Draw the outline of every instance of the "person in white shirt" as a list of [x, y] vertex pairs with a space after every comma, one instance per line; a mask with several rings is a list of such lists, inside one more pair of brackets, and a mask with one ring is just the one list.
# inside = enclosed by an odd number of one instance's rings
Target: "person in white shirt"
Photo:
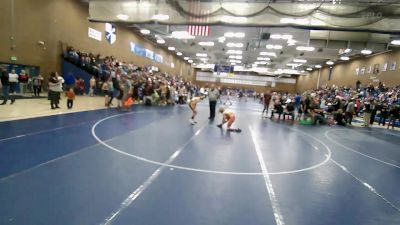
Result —
[[9, 75], [10, 92], [8, 93], [10, 93], [11, 103], [12, 105], [15, 101], [15, 99], [14, 95], [16, 91], [17, 86], [19, 81], [18, 82], [18, 77], [19, 77], [17, 73], [16, 75], [14, 68]]
[[96, 80], [94, 76], [93, 75], [89, 82], [90, 84], [89, 96], [93, 97], [94, 96], [94, 92], [96, 85]]

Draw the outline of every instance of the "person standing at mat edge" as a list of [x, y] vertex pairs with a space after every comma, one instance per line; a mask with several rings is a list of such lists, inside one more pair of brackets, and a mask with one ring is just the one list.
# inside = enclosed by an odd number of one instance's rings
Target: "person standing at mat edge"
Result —
[[211, 119], [211, 120], [215, 118], [215, 113], [216, 109], [217, 99], [218, 99], [220, 94], [219, 90], [215, 88], [214, 83], [213, 85], [212, 83], [211, 88], [208, 93], [209, 103], [210, 110], [210, 114], [209, 119]]

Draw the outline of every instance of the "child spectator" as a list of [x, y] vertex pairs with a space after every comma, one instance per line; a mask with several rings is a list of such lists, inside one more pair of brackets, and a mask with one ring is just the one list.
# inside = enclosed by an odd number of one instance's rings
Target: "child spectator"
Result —
[[72, 109], [73, 105], [73, 101], [75, 100], [75, 94], [73, 88], [70, 88], [68, 92], [67, 93], [67, 107], [68, 109]]

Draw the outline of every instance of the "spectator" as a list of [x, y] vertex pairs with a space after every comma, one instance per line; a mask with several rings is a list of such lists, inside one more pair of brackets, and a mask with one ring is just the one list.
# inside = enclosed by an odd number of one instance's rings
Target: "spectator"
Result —
[[15, 94], [18, 83], [18, 74], [16, 74], [14, 68], [9, 75], [9, 84], [10, 89], [9, 93], [10, 93], [11, 104], [13, 104], [15, 102], [15, 98], [14, 94]]
[[90, 84], [89, 96], [93, 97], [95, 92], [96, 84], [96, 80], [95, 76], [92, 76], [89, 82]]
[[[9, 75], [7, 72], [5, 67], [3, 65], [0, 69], [1, 75], [2, 93], [3, 97], [3, 101], [0, 105], [5, 105], [10, 97], [9, 94], [10, 90]], [[13, 99], [11, 99], [11, 102], [13, 102]]]
[[52, 109], [60, 108], [59, 106], [60, 94], [62, 91], [62, 81], [59, 79], [58, 78], [56, 73], [54, 72], [53, 71], [50, 75], [48, 83], [49, 87], [49, 97], [51, 108]]
[[73, 101], [75, 100], [75, 94], [73, 88], [70, 88], [67, 93], [67, 107], [68, 109], [72, 109], [73, 105]]
[[354, 98], [353, 98], [348, 102], [345, 113], [346, 119], [345, 119], [347, 124], [351, 125], [355, 109], [355, 107]]
[[33, 77], [33, 82], [32, 80], [33, 86], [34, 96], [40, 96], [40, 93], [42, 89], [42, 84], [44, 79], [41, 74], [37, 75], [39, 76]]
[[67, 74], [64, 79], [65, 85], [65, 87], [67, 91], [71, 88], [75, 88], [76, 81], [74, 75], [71, 72], [67, 73]]

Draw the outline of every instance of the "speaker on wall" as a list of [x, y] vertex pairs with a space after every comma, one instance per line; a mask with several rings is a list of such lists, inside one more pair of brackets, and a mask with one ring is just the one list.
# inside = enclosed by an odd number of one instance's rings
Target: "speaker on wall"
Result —
[[270, 38], [270, 34], [268, 33], [262, 33], [261, 36], [261, 40], [269, 40]]

